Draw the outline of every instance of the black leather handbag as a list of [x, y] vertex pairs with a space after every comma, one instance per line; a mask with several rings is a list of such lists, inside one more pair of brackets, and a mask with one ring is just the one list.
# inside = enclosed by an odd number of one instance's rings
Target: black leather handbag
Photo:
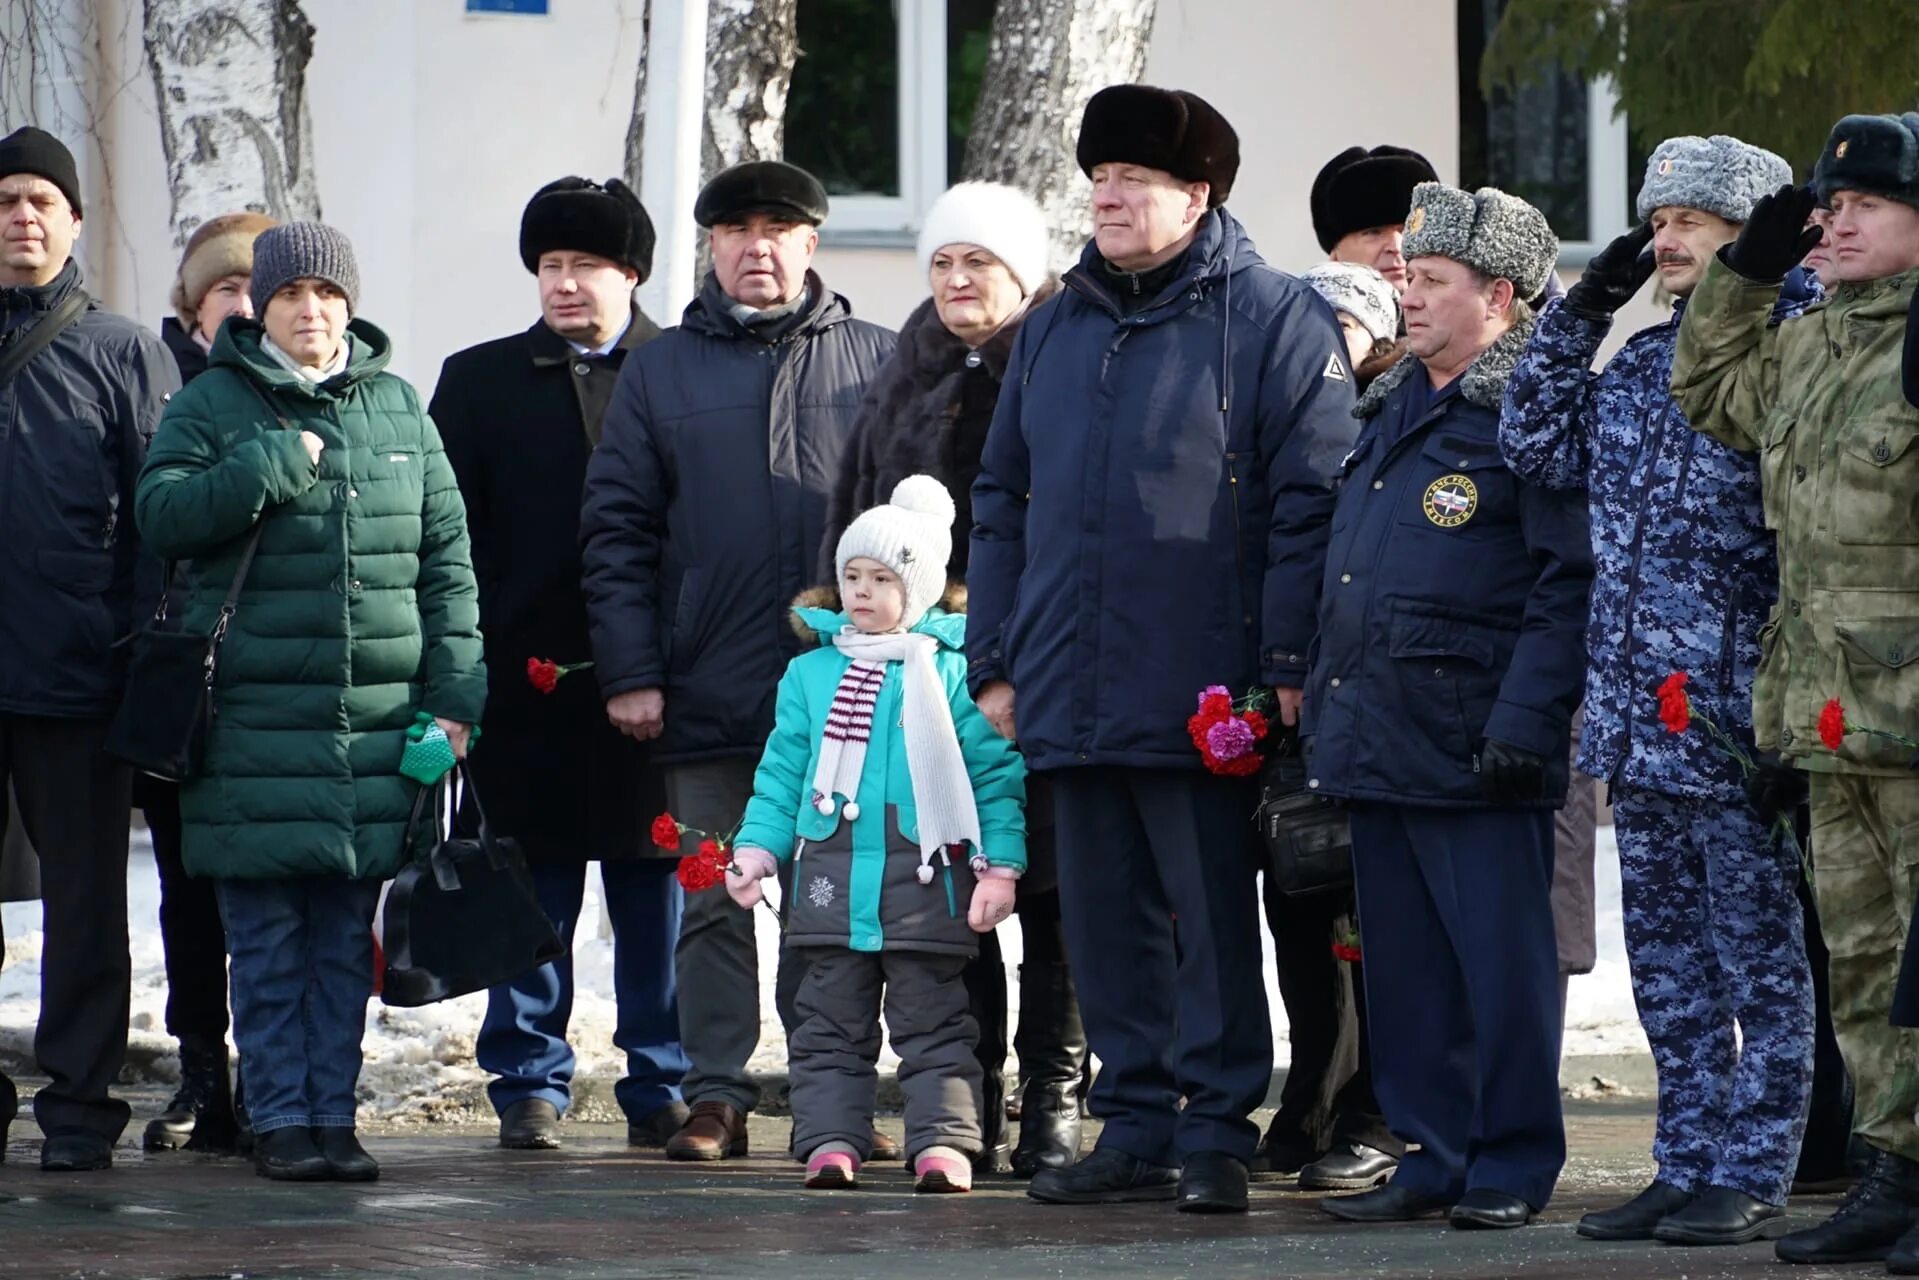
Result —
[[167, 619], [174, 567], [170, 561], [165, 568], [166, 582], [157, 610], [148, 624], [131, 637], [125, 689], [104, 744], [106, 753], [158, 778], [178, 782], [196, 777], [204, 761], [206, 742], [216, 713], [215, 692], [220, 652], [259, 543], [264, 515], [249, 535], [215, 625], [209, 634], [186, 633], [170, 628]]
[[1292, 897], [1350, 889], [1353, 883], [1352, 848], [1347, 812], [1335, 801], [1317, 795], [1308, 787], [1308, 772], [1295, 734], [1289, 731], [1278, 742], [1261, 773], [1261, 800], [1255, 816], [1267, 851], [1266, 872], [1271, 886]]
[[[387, 1006], [416, 1007], [494, 987], [562, 956], [565, 948], [539, 904], [523, 853], [515, 841], [492, 831], [464, 762], [438, 784], [419, 790], [407, 835], [412, 857], [393, 879], [384, 903], [381, 943], [386, 960], [380, 996]], [[455, 777], [464, 790], [460, 802], [480, 816], [477, 837], [448, 836], [447, 816], [457, 806], [450, 794]]]

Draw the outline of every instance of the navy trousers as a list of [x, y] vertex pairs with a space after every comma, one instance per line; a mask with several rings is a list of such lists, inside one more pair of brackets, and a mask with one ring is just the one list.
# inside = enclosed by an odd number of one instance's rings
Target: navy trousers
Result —
[[1054, 771], [1062, 924], [1089, 1045], [1101, 1065], [1090, 1095], [1090, 1111], [1105, 1122], [1098, 1144], [1155, 1164], [1174, 1167], [1192, 1153], [1213, 1151], [1249, 1161], [1259, 1136], [1249, 1114], [1265, 1101], [1272, 1070], [1272, 1037], [1261, 969], [1253, 814], [1257, 798], [1250, 782], [1185, 771], [1091, 767]]
[[1553, 814], [1548, 811], [1446, 810], [1354, 803], [1351, 818], [1375, 1089], [1391, 1130], [1422, 1148], [1403, 1157], [1394, 1184], [1423, 1195], [1453, 1197], [1481, 1187], [1515, 1195], [1539, 1210], [1549, 1199], [1566, 1154], [1558, 1079], [1560, 1028], [1556, 941], [1549, 896], [1554, 864]]
[[[615, 1045], [626, 1053], [626, 1073], [615, 1087], [615, 1097], [628, 1121], [639, 1121], [680, 1098], [680, 1084], [688, 1065], [680, 1040], [674, 952], [684, 897], [674, 877], [677, 858], [649, 858], [600, 864], [605, 897], [614, 930]], [[581, 911], [588, 864], [537, 861], [530, 865], [538, 898], [568, 951], [563, 957], [488, 992], [488, 1006], [476, 1044], [477, 1064], [496, 1077], [487, 1088], [496, 1112], [528, 1098], [546, 1099], [564, 1115], [570, 1103], [576, 1056], [566, 1037], [574, 996], [572, 946]]]

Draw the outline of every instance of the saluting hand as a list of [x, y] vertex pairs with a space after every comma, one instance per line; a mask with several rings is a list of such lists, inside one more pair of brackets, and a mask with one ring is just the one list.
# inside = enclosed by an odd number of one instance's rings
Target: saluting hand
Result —
[[1735, 241], [1723, 251], [1726, 264], [1746, 280], [1761, 283], [1778, 283], [1823, 239], [1824, 231], [1819, 225], [1806, 225], [1817, 203], [1812, 191], [1789, 183], [1757, 201], [1748, 220]]
[[1650, 248], [1654, 233], [1649, 223], [1642, 223], [1616, 238], [1591, 259], [1580, 279], [1568, 291], [1562, 306], [1589, 319], [1607, 321], [1638, 292], [1655, 271], [1655, 258]]

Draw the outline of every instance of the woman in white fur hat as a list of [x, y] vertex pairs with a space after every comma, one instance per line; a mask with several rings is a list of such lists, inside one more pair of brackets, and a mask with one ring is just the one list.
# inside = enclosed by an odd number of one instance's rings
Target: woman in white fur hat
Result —
[[[877, 375], [843, 461], [819, 557], [819, 580], [831, 582], [838, 539], [855, 516], [885, 499], [900, 480], [918, 472], [935, 476], [949, 489], [958, 510], [947, 577], [963, 584], [972, 524], [970, 494], [1014, 340], [1026, 319], [1058, 290], [1044, 215], [1026, 193], [1002, 184], [966, 181], [949, 189], [930, 208], [917, 241], [918, 262], [932, 293], [903, 324], [895, 353]], [[1027, 803], [1033, 865], [1021, 883], [1018, 908], [1023, 939], [1018, 1030], [1014, 1042], [1021, 1068], [1020, 1139], [1012, 1149], [1007, 1138], [1004, 1073], [1008, 1044], [1008, 992], [997, 937], [989, 933], [967, 978], [981, 1032], [979, 1056], [985, 1075], [981, 1169], [1029, 1177], [1041, 1168], [1064, 1167], [1077, 1159], [1088, 1062], [1075, 988], [1065, 957], [1053, 856], [1049, 792], [1033, 785]]]

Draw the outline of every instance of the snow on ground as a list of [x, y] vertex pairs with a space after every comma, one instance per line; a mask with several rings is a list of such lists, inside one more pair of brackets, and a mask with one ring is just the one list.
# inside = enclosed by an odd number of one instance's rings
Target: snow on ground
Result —
[[[361, 1100], [376, 1114], [420, 1113], [451, 1092], [465, 1094], [485, 1080], [471, 1056], [486, 998], [480, 994], [420, 1009], [393, 1009], [371, 1002]], [[1634, 1012], [1623, 945], [1617, 855], [1611, 827], [1600, 828], [1597, 881], [1598, 964], [1594, 973], [1571, 980], [1565, 1048], [1567, 1055], [1645, 1053], [1648, 1049]], [[163, 1023], [166, 987], [157, 917], [159, 890], [150, 846], [143, 830], [134, 832], [128, 887], [133, 971], [130, 1058], [132, 1070], [166, 1079], [175, 1069]], [[610, 1040], [614, 1021], [611, 942], [603, 923], [592, 935], [576, 939], [576, 993], [571, 1036], [583, 1074], [616, 1078], [623, 1065]], [[37, 1008], [41, 936], [38, 903], [0, 904], [5, 936], [4, 967], [0, 967], [0, 1052], [28, 1058]], [[771, 912], [755, 911], [761, 956], [762, 1042], [750, 1065], [757, 1072], [783, 1069], [784, 1046], [772, 996], [777, 936]], [[1276, 992], [1269, 939], [1263, 967], [1272, 1017], [1276, 1065], [1289, 1061], [1285, 1015]], [[1017, 919], [1001, 930], [1009, 977], [1020, 958]], [[582, 921], [601, 920], [598, 877], [590, 877]], [[889, 1067], [897, 1063], [889, 1048], [881, 1061]], [[1011, 1002], [1017, 1010], [1018, 987], [1012, 983]]]

